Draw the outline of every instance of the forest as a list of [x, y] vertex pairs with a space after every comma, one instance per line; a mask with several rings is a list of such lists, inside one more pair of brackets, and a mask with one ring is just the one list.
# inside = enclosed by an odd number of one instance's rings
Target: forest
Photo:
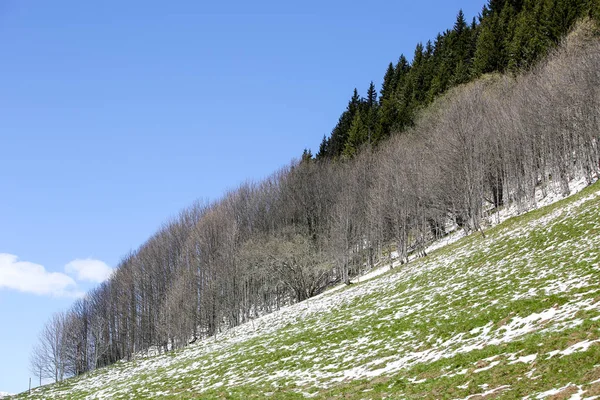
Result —
[[364, 145], [376, 146], [393, 133], [403, 132], [413, 126], [421, 110], [452, 87], [472, 81], [487, 73], [516, 73], [530, 68], [551, 49], [555, 47], [568, 32], [576, 20], [586, 15], [598, 18], [598, 2], [594, 0], [491, 0], [484, 6], [480, 15], [469, 23], [460, 10], [453, 27], [437, 35], [435, 40], [417, 44], [411, 63], [404, 54], [394, 63], [388, 64], [379, 97], [372, 81], [369, 86], [366, 97], [360, 97], [357, 88], [329, 137], [324, 137], [317, 154], [318, 159], [350, 158]]
[[423, 46], [418, 44], [411, 63], [404, 57], [388, 67], [379, 95], [371, 83], [366, 99], [355, 92], [329, 138], [325, 137], [315, 158], [307, 149], [301, 158], [261, 181], [244, 183], [215, 202], [194, 204], [169, 221], [136, 250], [124, 256], [111, 278], [48, 321], [31, 356], [31, 371], [38, 377], [57, 381], [142, 354], [175, 350], [292, 303], [303, 301], [338, 283], [350, 284], [351, 278], [396, 254], [404, 264], [411, 255], [425, 256], [428, 244], [446, 234], [449, 225], [485, 236], [484, 217], [511, 203], [525, 210], [532, 207], [537, 195], [555, 187], [568, 195], [570, 179], [583, 176], [590, 183], [600, 175], [600, 47], [599, 32], [600, 2], [577, 0], [490, 0], [478, 19], [468, 24], [460, 11], [454, 26]]

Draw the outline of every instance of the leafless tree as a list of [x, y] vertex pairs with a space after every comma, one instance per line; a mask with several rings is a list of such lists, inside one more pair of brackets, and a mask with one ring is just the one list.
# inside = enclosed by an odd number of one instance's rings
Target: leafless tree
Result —
[[394, 136], [374, 150], [367, 146], [355, 158], [323, 162], [303, 157], [261, 181], [244, 183], [215, 202], [194, 204], [163, 225], [147, 241], [120, 261], [113, 276], [73, 304], [69, 312], [56, 314], [48, 321], [32, 354], [31, 369], [36, 376], [57, 381], [152, 350], [167, 351], [213, 335], [292, 302], [303, 301], [337, 282], [350, 283], [351, 277], [397, 250], [399, 261], [407, 263], [411, 254], [425, 256], [428, 243], [445, 234], [445, 226], [452, 221], [468, 231], [483, 231], [483, 216], [510, 203], [525, 209], [553, 186], [569, 194], [571, 178], [582, 175], [590, 183], [600, 175], [600, 43], [589, 40], [593, 28], [587, 20], [562, 46], [537, 67], [518, 76], [491, 75], [456, 88], [422, 111], [413, 129]]

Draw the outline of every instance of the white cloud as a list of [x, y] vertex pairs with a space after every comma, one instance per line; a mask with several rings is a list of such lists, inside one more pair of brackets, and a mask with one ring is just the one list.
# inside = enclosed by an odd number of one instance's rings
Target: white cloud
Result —
[[108, 279], [113, 272], [112, 268], [100, 260], [90, 259], [77, 259], [68, 263], [65, 267], [65, 272], [76, 277], [77, 281], [86, 281], [96, 283], [100, 283]]
[[18, 257], [14, 255], [5, 253], [0, 253], [0, 289], [5, 288], [17, 290], [23, 292], [44, 295], [78, 297], [83, 294], [76, 290], [77, 284], [73, 279], [64, 273], [47, 271], [44, 266], [26, 261], [19, 261]]

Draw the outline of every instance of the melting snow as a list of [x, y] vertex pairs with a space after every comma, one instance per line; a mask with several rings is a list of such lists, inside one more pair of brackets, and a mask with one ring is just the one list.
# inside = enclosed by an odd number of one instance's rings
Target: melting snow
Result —
[[[74, 382], [71, 390], [90, 392], [89, 399], [99, 399], [127, 392], [132, 383], [146, 388], [148, 397], [163, 394], [156, 387], [162, 378], [175, 383], [183, 377], [195, 377], [187, 386], [198, 393], [215, 388], [264, 383], [277, 387], [282, 379], [300, 386], [327, 387], [346, 380], [392, 374], [422, 363], [431, 362], [495, 345], [511, 342], [533, 332], [555, 332], [568, 329], [582, 323], [575, 315], [580, 310], [600, 311], [600, 303], [574, 296], [561, 306], [549, 304], [544, 310], [526, 315], [508, 314], [504, 322], [490, 321], [472, 329], [442, 338], [432, 334], [425, 338], [426, 343], [416, 341], [411, 331], [400, 331], [386, 341], [375, 338], [372, 331], [366, 331], [357, 339], [323, 343], [322, 347], [302, 350], [303, 343], [297, 342], [284, 348], [276, 341], [280, 336], [307, 333], [324, 336], [335, 329], [341, 330], [357, 321], [372, 320], [374, 329], [404, 318], [426, 316], [431, 307], [465, 298], [474, 298], [465, 308], [482, 309], [513, 300], [530, 298], [542, 292], [547, 296], [564, 293], [585, 287], [596, 280], [597, 276], [561, 275], [548, 275], [546, 268], [530, 269], [527, 276], [516, 276], [514, 264], [529, 264], [528, 260], [535, 255], [526, 250], [493, 265], [483, 264], [466, 270], [453, 268], [463, 260], [492, 244], [484, 239], [480, 246], [464, 246], [442, 257], [433, 256], [405, 265], [396, 273], [371, 279], [388, 271], [390, 266], [376, 268], [360, 278], [361, 285], [340, 286], [304, 302], [292, 305], [225, 332], [212, 339], [198, 342], [181, 352], [136, 360], [132, 363], [119, 363], [114, 367], [92, 373], [84, 379]], [[272, 362], [276, 372], [265, 374], [264, 367], [254, 365], [250, 358], [238, 363], [240, 356], [251, 354], [267, 354], [277, 350], [289, 350], [291, 355]], [[491, 369], [508, 359], [511, 364], [535, 362], [537, 355], [504, 354], [502, 359], [488, 358], [489, 364], [472, 371], [478, 373]], [[544, 226], [586, 201], [582, 199], [530, 223], [530, 228]], [[587, 349], [599, 340], [578, 342], [563, 350], [556, 350], [545, 354], [546, 359], [558, 355], [564, 356]], [[370, 298], [369, 307], [357, 313], [334, 318], [332, 312]], [[526, 237], [530, 230], [521, 225], [500, 234], [511, 239]], [[465, 233], [459, 230], [430, 247], [428, 251], [460, 239]], [[513, 284], [507, 298], [499, 299], [496, 292], [488, 296], [488, 287], [497, 290]], [[506, 384], [466, 398], [488, 395], [511, 388]], [[48, 398], [64, 397], [66, 393], [50, 389], [43, 394]], [[559, 392], [567, 387], [537, 394], [535, 398], [543, 398]], [[571, 243], [574, 251], [589, 253], [588, 243], [578, 247]], [[469, 369], [449, 372], [443, 376], [466, 375]], [[441, 320], [453, 318], [453, 310], [435, 317]], [[507, 219], [514, 210], [508, 208], [498, 219]], [[261, 342], [238, 346], [254, 338], [261, 338]], [[543, 290], [532, 286], [544, 278]], [[213, 367], [218, 363], [231, 366], [220, 370]], [[411, 379], [413, 383], [425, 382], [415, 377]], [[600, 194], [598, 192], [586, 197], [588, 200]], [[427, 287], [414, 282], [430, 282]], [[389, 314], [377, 314], [382, 310], [390, 310]], [[384, 292], [385, 296], [372, 296]]]

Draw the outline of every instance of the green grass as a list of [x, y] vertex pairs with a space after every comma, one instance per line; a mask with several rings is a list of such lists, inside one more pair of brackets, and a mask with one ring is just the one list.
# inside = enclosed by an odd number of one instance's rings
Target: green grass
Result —
[[[472, 235], [372, 280], [333, 291], [255, 321], [253, 325], [245, 326], [176, 353], [123, 363], [36, 390], [29, 396], [22, 394], [17, 398], [87, 398], [248, 399], [259, 398], [292, 399], [310, 396], [323, 399], [458, 398], [487, 393], [490, 398], [519, 398], [571, 385], [570, 391], [600, 395], [600, 345], [600, 195], [600, 184], [595, 184], [576, 195], [547, 207], [508, 220], [486, 231], [486, 236]], [[549, 355], [554, 351], [563, 351], [578, 343], [592, 343], [569, 354]], [[519, 362], [519, 357], [534, 355], [535, 359]]]

